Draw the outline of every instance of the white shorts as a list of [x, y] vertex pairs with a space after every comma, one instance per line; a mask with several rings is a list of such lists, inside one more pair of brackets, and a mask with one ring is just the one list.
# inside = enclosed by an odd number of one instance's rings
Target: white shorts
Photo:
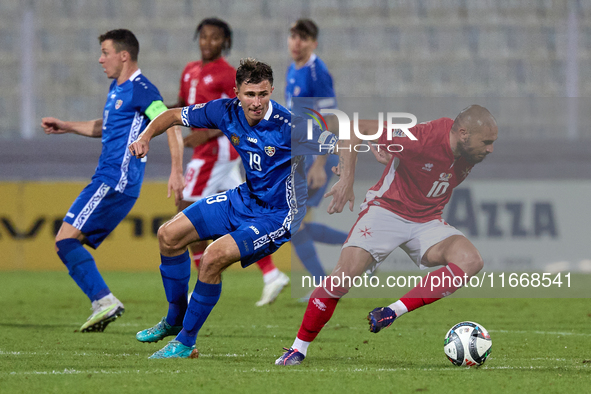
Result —
[[205, 197], [234, 188], [241, 184], [242, 180], [239, 169], [240, 158], [229, 161], [224, 160], [208, 161], [201, 159], [192, 159], [187, 166], [185, 176], [185, 187], [183, 191], [183, 200], [193, 202], [197, 201]]
[[343, 248], [352, 246], [362, 248], [371, 254], [376, 262], [367, 269], [372, 272], [398, 247], [405, 251], [415, 264], [422, 269], [428, 268], [422, 262], [422, 258], [430, 247], [451, 236], [464, 234], [441, 219], [437, 219], [424, 223], [418, 223], [403, 218], [386, 209], [371, 205], [368, 210], [361, 214], [350, 232], [347, 240], [344, 244]]

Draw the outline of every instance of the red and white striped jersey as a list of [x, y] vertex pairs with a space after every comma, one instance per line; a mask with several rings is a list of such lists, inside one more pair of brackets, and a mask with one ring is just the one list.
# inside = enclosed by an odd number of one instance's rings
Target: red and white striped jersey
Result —
[[[236, 71], [222, 56], [220, 58], [207, 64], [202, 67], [202, 61], [189, 62], [185, 67], [181, 76], [180, 84], [179, 97], [184, 102], [186, 106], [196, 104], [204, 103], [221, 98], [234, 98], [235, 94], [233, 89], [235, 85]], [[220, 160], [229, 157], [231, 161], [237, 159], [238, 155], [232, 145], [227, 143], [227, 139], [224, 135], [214, 138], [194, 149], [193, 159], [216, 160], [221, 149], [226, 150], [220, 156]]]
[[406, 219], [417, 222], [422, 223], [435, 219], [440, 219], [443, 209], [450, 199], [453, 189], [463, 181], [470, 172], [473, 166], [462, 157], [455, 159], [450, 145], [450, 131], [454, 120], [447, 118], [442, 118], [419, 124], [409, 130], [418, 138], [415, 142], [404, 136], [388, 141], [386, 133], [382, 133], [378, 143], [386, 145], [394, 143], [404, 146], [402, 152], [395, 153], [385, 169], [379, 182], [369, 190], [361, 207], [362, 211], [371, 205], [383, 207]]

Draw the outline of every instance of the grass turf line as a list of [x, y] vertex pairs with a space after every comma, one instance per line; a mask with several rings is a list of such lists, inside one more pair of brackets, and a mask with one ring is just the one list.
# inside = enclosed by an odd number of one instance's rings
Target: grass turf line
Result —
[[[379, 334], [368, 333], [365, 318], [368, 310], [391, 303], [391, 299], [343, 299], [332, 319], [309, 349], [308, 357], [300, 367], [285, 368], [274, 366], [273, 362], [294, 340], [306, 306], [291, 297], [288, 290], [274, 304], [260, 309], [254, 306], [262, 290], [262, 280], [259, 271], [229, 272], [224, 275], [222, 297], [200, 333], [197, 343], [201, 356], [196, 360], [147, 360], [148, 356], [167, 343], [143, 344], [134, 340], [135, 333], [158, 322], [166, 312], [167, 307], [160, 277], [157, 273], [105, 273], [105, 278], [111, 289], [125, 304], [126, 313], [101, 333], [76, 333], [90, 313], [90, 304], [65, 272], [1, 272], [0, 277], [0, 393], [37, 392], [79, 393], [84, 392], [192, 392], [200, 390], [204, 392], [284, 392], [288, 388], [301, 392], [430, 392], [435, 393], [468, 392], [585, 392], [591, 383], [591, 336], [588, 328], [591, 322], [591, 306], [588, 299], [446, 299], [408, 314]], [[465, 319], [478, 322], [491, 331], [493, 350], [490, 359], [479, 369], [458, 368], [451, 365], [443, 353], [443, 338], [449, 327]]]

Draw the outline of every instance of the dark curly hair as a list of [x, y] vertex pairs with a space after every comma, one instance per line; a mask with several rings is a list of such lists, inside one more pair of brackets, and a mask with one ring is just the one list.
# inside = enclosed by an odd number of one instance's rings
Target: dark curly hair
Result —
[[194, 36], [194, 40], [197, 40], [201, 31], [204, 26], [214, 26], [220, 28], [223, 32], [225, 40], [222, 48], [222, 52], [226, 57], [230, 52], [232, 45], [232, 31], [229, 25], [224, 21], [218, 18], [213, 17], [204, 19], [199, 23], [196, 29]]

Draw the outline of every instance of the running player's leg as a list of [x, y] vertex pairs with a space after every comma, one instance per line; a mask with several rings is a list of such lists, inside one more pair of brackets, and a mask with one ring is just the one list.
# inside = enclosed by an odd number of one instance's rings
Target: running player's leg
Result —
[[[291, 348], [276, 361], [276, 365], [290, 365], [299, 364], [306, 355], [308, 347], [331, 317], [341, 297], [347, 294], [351, 283], [344, 282], [341, 286], [334, 286], [341, 283], [335, 279], [348, 276], [352, 278], [360, 276], [369, 269], [375, 269], [406, 237], [407, 231], [400, 227], [392, 229], [391, 223], [395, 219], [388, 216], [383, 208], [372, 207], [367, 211], [363, 212], [349, 233], [349, 237], [342, 250], [337, 265], [322, 286], [316, 288], [310, 297], [304, 317], [296, 338]], [[369, 226], [372, 232], [367, 231]], [[368, 232], [372, 236], [367, 236]], [[336, 277], [333, 282], [332, 277]]]
[[345, 247], [342, 251], [337, 265], [334, 269], [329, 277], [324, 281], [322, 286], [317, 287], [311, 294], [302, 322], [297, 335], [290, 349], [274, 362], [277, 365], [297, 365], [306, 357], [308, 347], [317, 336], [332, 316], [340, 299], [350, 290], [346, 283], [344, 286], [336, 286], [331, 278], [345, 276], [353, 277], [362, 275], [365, 270], [374, 262], [374, 258], [370, 253], [363, 249], [358, 247]]
[[166, 322], [171, 326], [181, 326], [187, 307], [187, 300], [188, 286], [190, 275], [191, 260], [187, 248], [188, 245], [200, 239], [199, 235], [191, 222], [185, 215], [186, 211], [179, 213], [172, 219], [161, 226], [158, 231], [158, 237], [161, 260], [160, 270], [167, 299], [169, 303], [169, 309], [166, 318]]
[[395, 308], [404, 305], [404, 308], [400, 308], [397, 313], [398, 316], [434, 302], [453, 293], [463, 285], [464, 281], [479, 272], [483, 266], [483, 260], [475, 246], [463, 235], [453, 235], [430, 247], [423, 258], [423, 264], [427, 267], [444, 266], [424, 277], [420, 284], [403, 296]]
[[385, 309], [389, 309], [395, 313], [394, 318], [397, 318], [406, 313], [434, 302], [453, 293], [461, 287], [467, 279], [479, 272], [483, 266], [483, 262], [479, 252], [471, 242], [456, 229], [442, 221], [434, 221], [420, 225], [423, 229], [418, 231], [417, 236], [402, 247], [420, 267], [427, 267], [444, 266], [425, 276], [418, 285], [413, 288], [400, 299], [387, 307], [374, 309], [368, 317], [370, 321], [370, 331], [377, 332], [383, 327], [372, 325], [371, 315]]
[[[195, 241], [189, 245], [190, 255], [191, 253], [191, 258], [196, 269], [198, 269], [204, 252], [208, 244], [208, 241]], [[179, 207], [179, 212], [181, 212], [185, 209], [189, 207], [194, 201], [181, 200]], [[184, 194], [186, 190], [185, 188]]]
[[58, 255], [68, 270], [69, 274], [79, 287], [92, 302], [97, 300], [109, 294], [110, 291], [98, 270], [94, 259], [87, 249], [83, 246], [84, 236], [81, 231], [66, 222], [63, 222], [55, 239], [55, 248]]
[[195, 216], [194, 210], [198, 211], [197, 216], [199, 216], [201, 202], [196, 202], [160, 227], [158, 231], [158, 237], [161, 263], [160, 270], [167, 300], [169, 304], [167, 315], [155, 326], [141, 331], [136, 334], [136, 338], [142, 342], [156, 342], [168, 336], [177, 334], [181, 331], [188, 305], [187, 295], [189, 290], [188, 286], [191, 272], [191, 259], [186, 246], [201, 240], [200, 234], [189, 217]]
[[[152, 355], [151, 358], [193, 357], [195, 341], [200, 329], [219, 300], [221, 293], [221, 273], [230, 265], [240, 260], [244, 267], [275, 251], [289, 237], [288, 233], [270, 243], [270, 234], [276, 234], [282, 227], [283, 220], [275, 220], [271, 217], [259, 216], [252, 218], [244, 216], [243, 212], [237, 212], [244, 203], [239, 192], [234, 189], [199, 201], [188, 208], [174, 220], [162, 226], [159, 235], [162, 255], [179, 256], [190, 242], [200, 239], [217, 239], [206, 248], [199, 270], [199, 276], [182, 323], [182, 329], [175, 339], [164, 348]], [[186, 298], [179, 295], [179, 300]]]
[[109, 323], [124, 313], [124, 306], [117, 298], [113, 296], [97, 268], [94, 258], [83, 245], [83, 242], [96, 249], [102, 242], [126, 216], [133, 206], [136, 199], [122, 194], [115, 191], [105, 184], [97, 181], [88, 185], [71, 206], [55, 239], [55, 247], [59, 257], [67, 268], [71, 277], [91, 301], [93, 313], [81, 327], [81, 332], [92, 331], [103, 331]]
[[[162, 258], [161, 270], [166, 293], [169, 304], [169, 311], [165, 320], [154, 327], [138, 333], [138, 337], [149, 337], [150, 333], [158, 334], [150, 342], [154, 342], [166, 336], [178, 334], [174, 340], [151, 356], [152, 359], [167, 358], [195, 358], [199, 355], [195, 345], [197, 334], [221, 296], [221, 272], [230, 265], [240, 259], [240, 254], [234, 240], [228, 235], [222, 237], [210, 244], [206, 250], [199, 268], [199, 277], [187, 305], [188, 278], [190, 274], [190, 259], [185, 246], [199, 238], [197, 231], [193, 225], [183, 213], [179, 213], [167, 226], [159, 231], [159, 236]], [[165, 276], [174, 275], [178, 272], [178, 277]], [[186, 278], [181, 276], [187, 274]]]
[[[227, 188], [222, 188], [223, 178], [216, 167], [221, 165], [215, 156], [203, 158], [193, 158], [187, 165], [185, 173], [185, 187], [183, 190], [183, 199], [179, 207], [179, 212], [181, 212], [195, 202], [205, 197], [237, 186], [240, 182], [232, 185]], [[198, 269], [203, 254], [208, 243], [207, 241], [197, 241], [189, 245], [189, 247], [194, 265]]]
[[177, 336], [175, 340], [187, 347], [193, 347], [200, 329], [219, 300], [222, 288], [221, 275], [224, 270], [231, 265], [240, 260], [240, 251], [234, 239], [230, 235], [226, 235], [211, 243], [206, 249], [199, 270], [199, 278], [196, 284], [189, 303], [187, 311], [182, 322], [183, 328]]

